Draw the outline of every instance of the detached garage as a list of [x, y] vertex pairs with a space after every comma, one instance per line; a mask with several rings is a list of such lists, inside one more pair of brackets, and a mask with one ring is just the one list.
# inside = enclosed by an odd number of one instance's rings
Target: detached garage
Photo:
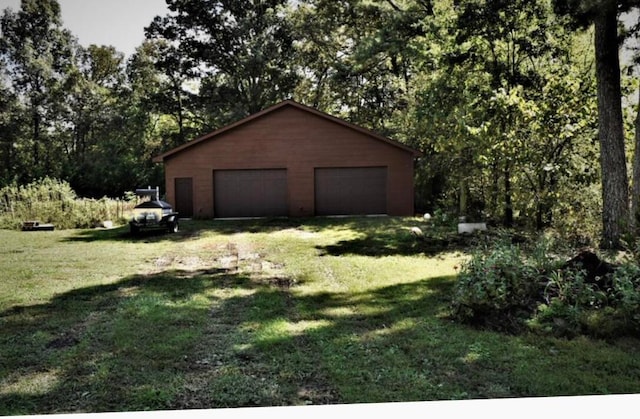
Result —
[[183, 216], [206, 218], [335, 215], [365, 215], [372, 214], [413, 215], [413, 160], [421, 154], [412, 148], [304, 105], [288, 100], [166, 152], [153, 160], [165, 164], [166, 200]]

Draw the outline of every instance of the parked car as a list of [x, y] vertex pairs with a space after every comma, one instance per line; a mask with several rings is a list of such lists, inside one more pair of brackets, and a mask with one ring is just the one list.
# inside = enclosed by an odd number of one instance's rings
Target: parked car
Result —
[[134, 208], [132, 218], [129, 223], [130, 231], [133, 234], [137, 234], [144, 230], [164, 230], [169, 233], [177, 233], [179, 226], [178, 213], [173, 210], [170, 204], [164, 201], [160, 200], [156, 189], [140, 189], [135, 192], [143, 196], [147, 195], [152, 197], [150, 201], [145, 201], [139, 204]]

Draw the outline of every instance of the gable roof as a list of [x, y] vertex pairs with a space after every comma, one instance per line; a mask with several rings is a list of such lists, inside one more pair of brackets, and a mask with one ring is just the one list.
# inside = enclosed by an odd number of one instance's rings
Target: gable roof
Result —
[[366, 135], [376, 140], [384, 142], [408, 152], [417, 157], [423, 155], [420, 151], [399, 142], [380, 135], [365, 128], [350, 123], [342, 119], [335, 117], [311, 107], [301, 104], [292, 100], [285, 100], [263, 110], [197, 138], [163, 153], [153, 158], [153, 162], [162, 163], [165, 159], [203, 142], [214, 139], [222, 134], [283, 108], [288, 107], [292, 107], [315, 115]]

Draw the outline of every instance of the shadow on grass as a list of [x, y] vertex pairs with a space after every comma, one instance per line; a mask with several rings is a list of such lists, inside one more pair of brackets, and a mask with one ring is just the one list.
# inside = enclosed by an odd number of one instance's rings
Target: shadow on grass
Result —
[[177, 242], [191, 239], [207, 227], [188, 221], [180, 222], [180, 230], [176, 233], [169, 233], [165, 230], [161, 229], [150, 229], [141, 231], [135, 234], [131, 233], [128, 225], [107, 229], [89, 229], [79, 230], [75, 235], [65, 238], [64, 241], [73, 242], [90, 242], [103, 241], [126, 242], [155, 242], [168, 240]]
[[194, 271], [175, 270], [124, 278], [116, 283], [79, 288], [56, 296], [44, 304], [15, 307], [0, 313], [3, 334], [0, 339], [1, 364], [0, 415], [151, 410], [339, 403], [344, 400], [340, 380], [336, 381], [336, 373], [344, 368], [349, 356], [362, 356], [344, 339], [382, 330], [406, 317], [431, 315], [441, 306], [443, 295], [450, 286], [450, 279], [431, 280], [415, 285], [402, 285], [360, 294], [339, 294], [297, 295], [295, 286], [267, 278], [257, 280], [245, 274], [221, 269]]
[[[159, 409], [171, 407], [185, 375], [194, 367], [193, 352], [197, 347], [211, 314], [212, 307], [218, 304], [216, 296], [208, 291], [230, 289], [240, 294], [257, 287], [247, 276], [220, 269], [192, 271], [168, 271], [146, 276], [132, 276], [111, 284], [76, 289], [56, 296], [47, 304], [14, 307], [0, 314], [3, 333], [0, 339], [0, 352], [4, 354], [1, 366], [0, 415], [66, 412], [93, 412]], [[251, 298], [230, 297], [217, 312], [230, 316], [226, 339], [231, 339], [238, 324], [234, 324], [233, 314], [242, 317], [236, 310], [250, 303]]]
[[[303, 293], [303, 288], [271, 278], [256, 278], [243, 273], [214, 268], [193, 271], [175, 270], [124, 278], [116, 283], [80, 288], [56, 296], [44, 304], [12, 308], [0, 313], [3, 333], [0, 337], [0, 415], [215, 408], [317, 404], [358, 403], [579, 394], [598, 393], [598, 384], [610, 392], [635, 392], [640, 387], [632, 372], [640, 368], [636, 349], [631, 350], [618, 387], [600, 382], [608, 375], [595, 372], [595, 381], [583, 383], [574, 370], [570, 381], [548, 363], [549, 352], [544, 343], [473, 330], [448, 320], [448, 304], [454, 281], [451, 277], [432, 278], [357, 292], [337, 292]], [[596, 351], [580, 350], [608, 361], [606, 350], [596, 347]], [[609, 371], [621, 362], [613, 358], [602, 371]], [[575, 369], [584, 372], [580, 358]]]
[[109, 229], [93, 229], [79, 230], [77, 234], [67, 239], [67, 241], [93, 242], [98, 241], [122, 241], [126, 242], [147, 241], [152, 242], [168, 240], [178, 242], [192, 239], [207, 231], [219, 234], [228, 235], [245, 232], [256, 233], [272, 232], [289, 228], [296, 228], [302, 225], [303, 220], [276, 218], [270, 219], [225, 220], [181, 220], [179, 224], [179, 231], [175, 233], [169, 233], [161, 229], [150, 229], [141, 231], [136, 234], [132, 234], [127, 225]]
[[472, 247], [476, 246], [482, 241], [482, 237], [478, 235], [460, 235], [442, 230], [416, 238], [409, 230], [382, 231], [364, 232], [357, 238], [340, 241], [334, 244], [317, 247], [321, 255], [341, 256], [346, 255], [357, 255], [377, 257], [399, 255], [405, 256], [422, 255], [432, 257], [442, 253], [458, 251], [465, 251]]
[[[346, 241], [327, 249], [327, 252], [340, 252], [341, 247], [348, 253], [351, 248], [359, 247], [370, 253], [376, 253], [375, 248], [396, 247], [409, 255], [421, 245], [411, 247], [416, 241], [409, 235], [409, 228], [418, 225], [429, 228], [412, 217], [312, 217], [309, 218], [275, 218], [228, 220], [181, 220], [179, 232], [171, 234], [161, 230], [151, 230], [143, 231], [136, 235], [130, 233], [128, 226], [122, 226], [111, 229], [94, 229], [80, 230], [73, 236], [65, 240], [70, 241], [90, 242], [99, 241], [153, 242], [166, 240], [173, 241], [183, 241], [192, 239], [206, 232], [224, 235], [230, 235], [240, 233], [269, 233], [292, 229], [313, 233], [329, 230], [340, 231], [352, 231], [367, 237], [351, 243]], [[451, 237], [444, 238], [441, 228], [433, 233], [432, 247], [447, 246], [452, 241]]]

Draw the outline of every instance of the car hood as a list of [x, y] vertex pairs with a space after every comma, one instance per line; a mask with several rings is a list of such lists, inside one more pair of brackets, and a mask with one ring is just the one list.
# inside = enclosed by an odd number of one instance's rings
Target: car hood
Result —
[[136, 209], [141, 208], [155, 209], [159, 208], [164, 209], [172, 209], [171, 205], [168, 203], [164, 201], [158, 200], [153, 200], [151, 201], [146, 201], [140, 204], [139, 204], [135, 207]]

